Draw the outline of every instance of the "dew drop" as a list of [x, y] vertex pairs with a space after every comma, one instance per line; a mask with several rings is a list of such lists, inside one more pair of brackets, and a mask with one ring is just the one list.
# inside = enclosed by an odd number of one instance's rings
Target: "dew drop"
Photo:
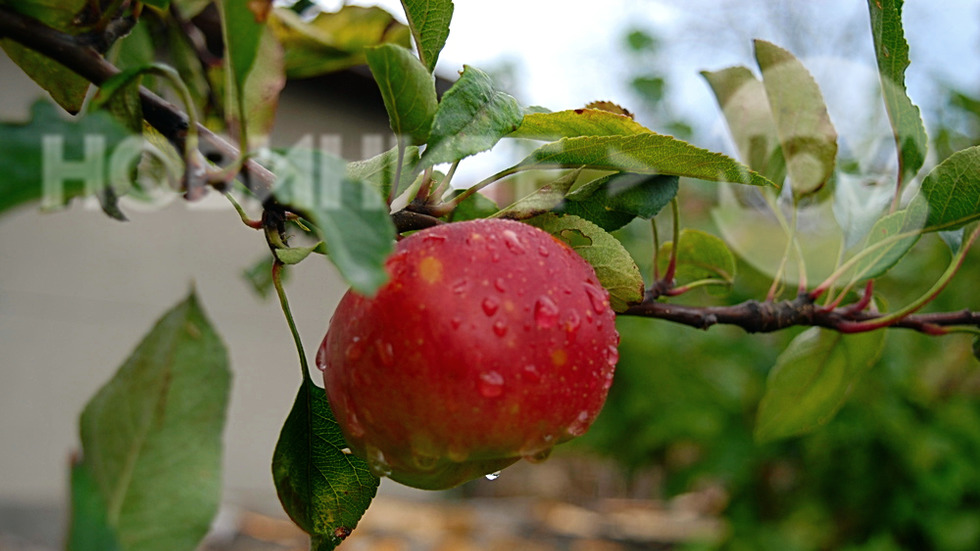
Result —
[[568, 434], [573, 437], [577, 437], [583, 435], [589, 426], [590, 416], [589, 411], [583, 410], [578, 415], [566, 429]]
[[497, 277], [494, 282], [494, 286], [497, 291], [504, 293], [507, 289], [506, 284], [503, 278]]
[[617, 364], [619, 359], [619, 354], [618, 349], [615, 345], [610, 345], [607, 349], [607, 360], [608, 364], [612, 367]]
[[485, 475], [485, 478], [490, 481], [493, 481], [499, 478], [501, 474], [501, 471], [496, 471], [492, 473], [490, 473]]
[[415, 453], [412, 457], [413, 464], [421, 471], [429, 471], [435, 468], [439, 462], [439, 458], [437, 457], [419, 453]]
[[508, 330], [507, 326], [503, 320], [497, 320], [493, 325], [493, 331], [497, 336], [501, 337], [505, 336]]
[[458, 316], [453, 316], [455, 317], [451, 318], [450, 322], [452, 329], [457, 330], [462, 324], [462, 319]]
[[375, 344], [379, 358], [383, 364], [390, 367], [394, 365], [395, 356], [392, 344], [388, 342], [378, 339]]
[[577, 311], [571, 309], [565, 323], [565, 328], [568, 333], [575, 333], [579, 328], [581, 324], [581, 318]]
[[506, 246], [513, 254], [523, 254], [525, 250], [524, 246], [520, 242], [519, 238], [515, 232], [511, 230], [506, 230], [502, 232], [503, 239]]
[[612, 387], [614, 376], [612, 371], [605, 375], [602, 387], [603, 387], [603, 390], [607, 391]]
[[487, 371], [480, 374], [479, 379], [478, 388], [481, 395], [486, 398], [496, 398], [502, 395], [503, 392], [504, 380], [502, 375], [496, 371]]
[[538, 452], [531, 454], [523, 456], [526, 461], [537, 464], [542, 462], [548, 459], [552, 452], [553, 447], [549, 447]]
[[423, 242], [433, 242], [437, 243], [446, 241], [446, 236], [440, 233], [427, 232], [423, 238]]
[[586, 283], [584, 286], [586, 292], [596, 313], [601, 315], [608, 309], [609, 303], [607, 294], [601, 289], [590, 283]]
[[348, 413], [347, 417], [348, 425], [347, 429], [348, 429], [353, 437], [358, 438], [364, 435], [365, 430], [358, 417], [354, 412], [348, 409]]
[[540, 256], [545, 257], [549, 257], [550, 253], [549, 249], [543, 245], [539, 247], [538, 251]]
[[549, 328], [554, 326], [558, 322], [559, 311], [557, 306], [552, 299], [546, 296], [541, 296], [536, 301], [534, 309], [534, 319], [538, 326], [542, 328]]
[[463, 278], [457, 280], [452, 284], [451, 288], [453, 293], [460, 295], [464, 294], [468, 288], [469, 284], [467, 280]]
[[315, 364], [318, 370], [323, 371], [327, 370], [327, 350], [324, 342], [320, 347], [317, 352], [315, 360]]
[[482, 308], [486, 315], [490, 316], [494, 315], [497, 311], [499, 307], [499, 300], [493, 297], [486, 297], [482, 303]]
[[346, 348], [345, 353], [346, 359], [351, 362], [355, 362], [360, 359], [364, 352], [364, 344], [361, 338], [356, 336], [351, 339], [351, 341]]
[[523, 372], [526, 376], [527, 380], [532, 383], [539, 383], [542, 378], [541, 374], [536, 365], [532, 364], [528, 364], [523, 367]]
[[385, 477], [390, 475], [392, 471], [390, 466], [382, 451], [378, 448], [370, 445], [365, 446], [366, 460], [369, 467], [374, 474], [379, 477]]

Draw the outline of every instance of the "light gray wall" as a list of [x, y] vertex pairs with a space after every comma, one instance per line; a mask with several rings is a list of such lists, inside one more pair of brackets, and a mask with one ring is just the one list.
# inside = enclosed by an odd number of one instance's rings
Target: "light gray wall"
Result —
[[[276, 504], [269, 470], [272, 448], [300, 381], [298, 360], [286, 325], [274, 297], [264, 301], [253, 294], [239, 273], [268, 251], [261, 233], [245, 227], [223, 199], [215, 202], [192, 206], [180, 200], [153, 209], [124, 207], [131, 220], [125, 224], [109, 219], [96, 208], [75, 203], [65, 211], [43, 214], [30, 206], [0, 217], [0, 500], [43, 505], [64, 503], [68, 457], [78, 446], [77, 416], [90, 396], [114, 373], [155, 320], [195, 286], [203, 305], [226, 342], [235, 374], [226, 434], [226, 499], [237, 503]], [[311, 358], [345, 286], [323, 258], [311, 258], [293, 270], [287, 289], [308, 354]], [[283, 107], [278, 142], [284, 146], [310, 131], [343, 127], [350, 137], [359, 133], [364, 114], [350, 108], [332, 114], [316, 102], [316, 94], [300, 91]], [[0, 119], [24, 118], [39, 89], [0, 53]], [[376, 118], [367, 125], [370, 132], [383, 132], [385, 120]]]

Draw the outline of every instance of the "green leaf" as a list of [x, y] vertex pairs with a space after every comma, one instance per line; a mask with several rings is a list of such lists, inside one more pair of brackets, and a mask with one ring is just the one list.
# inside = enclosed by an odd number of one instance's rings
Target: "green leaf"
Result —
[[244, 91], [243, 104], [239, 107], [229, 109], [226, 117], [233, 128], [240, 131], [243, 116], [246, 126], [246, 133], [251, 148], [265, 147], [275, 122], [275, 117], [279, 104], [279, 97], [286, 81], [283, 51], [271, 29], [264, 25], [259, 30], [259, 38], [254, 58], [243, 85], [227, 86], [227, 106], [238, 106], [240, 89]]
[[261, 39], [272, 4], [271, 0], [264, 0], [244, 2], [240, 0], [220, 0], [217, 5], [220, 9], [225, 50], [235, 85], [238, 90], [243, 90], [249, 74], [257, 57]]
[[410, 51], [397, 45], [386, 44], [366, 50], [367, 60], [373, 75], [379, 87], [389, 117], [390, 125], [396, 136], [400, 138], [407, 137], [412, 144], [419, 145], [427, 142], [438, 105], [434, 79], [418, 59], [413, 56]]
[[116, 531], [122, 549], [143, 551], [194, 549], [208, 530], [221, 500], [222, 437], [231, 377], [226, 351], [193, 293], [161, 318], [111, 380], [98, 391], [82, 412], [80, 427], [84, 460], [106, 504], [108, 524]]
[[419, 53], [419, 57], [430, 73], [434, 70], [440, 53], [446, 43], [450, 30], [450, 23], [454, 9], [453, 0], [402, 0], [402, 4], [410, 26]]
[[275, 254], [279, 261], [287, 265], [294, 265], [299, 263], [314, 252], [325, 253], [324, 243], [320, 242], [312, 246], [302, 247], [288, 247], [275, 250]]
[[702, 71], [702, 75], [709, 84], [724, 115], [729, 131], [732, 136], [742, 161], [750, 167], [778, 185], [786, 178], [786, 166], [765, 88], [761, 82], [746, 67], [732, 67], [714, 72]]
[[923, 165], [928, 145], [928, 140], [919, 109], [907, 95], [905, 80], [905, 71], [909, 64], [909, 50], [902, 26], [902, 11], [903, 0], [868, 0], [872, 33], [885, 106], [890, 120], [898, 153], [901, 181], [908, 182], [915, 176]]
[[567, 137], [594, 136], [624, 136], [653, 132], [627, 116], [598, 109], [577, 109], [556, 112], [540, 113], [526, 113], [518, 128], [507, 136], [513, 138], [523, 138], [547, 141], [552, 141]]
[[272, 164], [279, 180], [274, 195], [282, 203], [301, 212], [315, 225], [320, 238], [325, 244], [330, 259], [353, 289], [365, 295], [372, 295], [388, 279], [383, 265], [394, 244], [395, 229], [390, 219], [387, 206], [375, 188], [358, 180], [346, 177], [346, 162], [321, 151], [296, 147], [290, 150], [287, 156], [278, 159]]
[[624, 226], [636, 217], [651, 219], [676, 196], [679, 184], [678, 176], [650, 175], [627, 173], [620, 173], [602, 177], [588, 183], [569, 195], [559, 211], [584, 218], [596, 224], [607, 231], [614, 231]]
[[108, 523], [106, 504], [92, 475], [83, 461], [72, 461], [70, 477], [71, 491], [71, 515], [66, 547], [68, 551], [122, 551], [115, 533]]
[[[499, 209], [496, 203], [489, 198], [479, 193], [474, 193], [458, 205], [449, 216], [449, 221], [456, 222], [475, 219], [487, 218], [493, 216]], [[464, 191], [458, 189], [454, 194], [454, 196]]]
[[280, 8], [274, 10], [269, 22], [285, 52], [285, 65], [288, 78], [305, 78], [366, 64], [365, 49], [383, 43], [397, 44], [407, 48], [411, 47], [411, 35], [408, 27], [396, 21], [391, 14], [378, 7], [367, 8], [349, 5], [334, 13], [320, 12], [310, 21], [306, 21], [291, 10]]
[[766, 382], [766, 389], [758, 410], [754, 437], [761, 443], [804, 433], [827, 423], [843, 405], [862, 376], [878, 361], [884, 346], [885, 331], [874, 331], [851, 335], [845, 335], [821, 328], [813, 327], [798, 335], [780, 355]]
[[541, 146], [521, 162], [519, 166], [547, 168], [576, 167], [583, 166], [587, 168], [638, 173], [683, 176], [713, 181], [738, 183], [765, 186], [774, 184], [742, 164], [724, 155], [701, 149], [669, 136], [650, 133], [643, 133], [626, 136], [591, 136], [564, 138], [558, 141]]
[[764, 40], [755, 40], [755, 55], [762, 73], [763, 82], [792, 185], [794, 197], [801, 198], [821, 190], [830, 180], [834, 173], [837, 150], [837, 134], [827, 112], [823, 97], [814, 79], [803, 65], [789, 52]]
[[928, 203], [929, 209], [925, 231], [954, 230], [980, 218], [980, 146], [975, 146], [955, 153], [931, 170], [921, 183], [920, 194]]
[[867, 253], [868, 255], [856, 265], [854, 281], [872, 279], [883, 275], [899, 262], [917, 242], [921, 234], [926, 213], [921, 202], [914, 202], [905, 209], [888, 214], [877, 221], [872, 228], [862, 250], [874, 249]]
[[381, 480], [372, 474], [366, 462], [350, 454], [339, 427], [328, 404], [324, 390], [315, 386], [308, 378], [303, 383], [283, 427], [274, 452], [272, 466], [273, 477], [281, 503], [292, 520], [311, 536], [314, 550], [329, 550], [335, 548], [353, 530], [376, 493]]
[[485, 72], [465, 65], [461, 76], [443, 96], [435, 116], [428, 146], [422, 156], [422, 168], [445, 162], [453, 162], [491, 148], [502, 137], [514, 131], [521, 123], [524, 113], [515, 98], [494, 89], [491, 78]]
[[112, 170], [115, 163], [139, 152], [119, 147], [132, 134], [107, 112], [97, 112], [72, 120], [67, 120], [59, 114], [54, 106], [43, 100], [34, 104], [30, 123], [0, 123], [0, 191], [0, 213], [33, 201], [41, 201], [42, 208], [55, 208], [64, 206], [72, 198], [87, 194], [100, 194], [111, 185], [119, 195], [131, 184], [128, 172], [116, 174]]
[[[0, 45], [10, 58], [33, 80], [51, 95], [55, 102], [71, 114], [75, 114], [80, 111], [90, 85], [88, 81], [73, 71], [48, 57], [29, 49], [10, 39], [0, 39]], [[7, 7], [37, 20], [53, 29], [71, 34], [76, 34], [75, 23], [76, 15], [86, 7], [86, 0], [31, 0], [33, 1], [3, 2]]]
[[521, 220], [533, 217], [551, 211], [562, 204], [566, 195], [581, 174], [581, 170], [572, 170], [558, 178], [496, 213], [494, 217], [506, 218]]
[[[364, 182], [374, 187], [382, 197], [388, 197], [397, 171], [398, 157], [397, 148], [392, 148], [385, 152], [365, 160], [348, 163], [346, 169], [347, 177]], [[419, 162], [419, 151], [417, 147], [410, 146], [405, 149], [403, 156], [403, 167], [400, 177], [400, 181], [396, 196], [400, 194], [414, 182], [415, 168]]]
[[639, 269], [629, 254], [618, 240], [597, 225], [573, 215], [557, 215], [549, 213], [531, 219], [526, 222], [561, 239], [593, 266], [600, 283], [609, 291], [611, 306], [617, 312], [623, 312], [631, 305], [641, 301], [644, 293], [644, 284]]
[[[713, 235], [694, 229], [685, 229], [680, 232], [675, 277], [678, 283], [682, 285], [705, 280], [721, 281], [729, 285], [733, 284], [736, 272], [736, 258], [724, 241]], [[671, 241], [662, 245], [658, 255], [661, 274], [666, 270], [673, 245]]]
[[[242, 271], [242, 275], [249, 284], [252, 290], [263, 299], [267, 298], [273, 289], [272, 269], [274, 262], [272, 256], [264, 255], [261, 259]], [[284, 283], [291, 271], [282, 269], [281, 274]]]

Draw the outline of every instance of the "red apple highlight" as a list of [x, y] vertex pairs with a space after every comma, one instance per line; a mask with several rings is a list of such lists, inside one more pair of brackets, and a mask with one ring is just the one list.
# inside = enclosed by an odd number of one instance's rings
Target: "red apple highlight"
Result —
[[619, 339], [607, 291], [601, 287], [591, 266], [563, 242], [534, 227], [515, 221], [492, 219], [447, 224], [420, 231], [400, 241], [386, 265], [391, 278], [372, 299], [349, 290], [338, 306], [316, 357], [332, 409], [353, 452], [366, 459], [374, 472], [410, 486], [426, 489], [445, 489], [499, 470], [522, 458], [543, 461], [555, 445], [584, 433], [600, 411], [612, 381]]

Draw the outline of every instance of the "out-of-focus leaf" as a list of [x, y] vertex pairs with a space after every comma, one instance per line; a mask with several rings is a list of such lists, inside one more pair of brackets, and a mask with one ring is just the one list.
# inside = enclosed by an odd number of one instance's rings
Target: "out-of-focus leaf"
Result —
[[618, 240], [598, 226], [584, 219], [571, 215], [557, 215], [549, 213], [531, 219], [527, 222], [561, 239], [592, 265], [600, 282], [610, 293], [610, 302], [613, 309], [618, 312], [625, 311], [629, 305], [640, 302], [643, 298], [644, 284], [639, 269], [629, 254]]
[[765, 88], [762, 83], [746, 67], [733, 67], [715, 72], [702, 71], [702, 75], [710, 86], [725, 117], [729, 131], [732, 136], [742, 161], [751, 168], [777, 184], [781, 184], [786, 175], [786, 166]]
[[108, 525], [114, 529], [123, 550], [170, 551], [177, 549], [195, 549], [208, 530], [221, 500], [222, 437], [231, 376], [225, 347], [205, 315], [193, 293], [162, 317], [110, 381], [101, 388], [86, 406], [79, 421], [84, 460], [106, 505]]
[[422, 166], [426, 167], [445, 162], [453, 162], [491, 148], [500, 139], [518, 128], [524, 115], [516, 99], [494, 88], [492, 80], [484, 71], [465, 65], [460, 77], [443, 96], [434, 119], [428, 145], [422, 156]]
[[530, 218], [548, 212], [561, 205], [568, 192], [575, 183], [581, 173], [581, 170], [572, 170], [558, 178], [496, 213], [494, 217], [508, 218], [520, 220]]
[[[362, 181], [376, 188], [382, 197], [389, 197], [392, 185], [397, 171], [398, 155], [397, 147], [389, 150], [368, 159], [348, 163], [346, 169], [347, 176], [352, 179]], [[417, 147], [412, 146], [405, 148], [403, 156], [403, 167], [396, 196], [405, 191], [413, 182], [416, 167], [419, 161], [419, 151]]]
[[884, 274], [900, 261], [915, 244], [921, 235], [926, 215], [923, 202], [915, 201], [905, 209], [884, 216], [873, 226], [864, 245], [863, 250], [872, 249], [863, 260], [855, 266], [855, 281], [875, 278]]
[[391, 128], [398, 138], [407, 138], [412, 145], [423, 145], [428, 139], [438, 105], [434, 80], [423, 64], [408, 50], [397, 45], [385, 44], [366, 50], [367, 60], [375, 80], [378, 84], [389, 118]]
[[40, 200], [42, 208], [55, 208], [63, 206], [72, 198], [85, 194], [99, 194], [112, 185], [123, 188], [129, 185], [128, 174], [118, 174], [120, 181], [113, 181], [114, 154], [124, 158], [127, 152], [118, 148], [132, 134], [107, 112], [96, 112], [75, 120], [67, 120], [59, 115], [55, 107], [44, 100], [33, 105], [31, 121], [26, 123], [0, 123], [0, 195], [0, 213], [26, 203]]
[[[736, 270], [735, 257], [724, 241], [713, 235], [694, 229], [685, 229], [680, 232], [675, 277], [677, 283], [681, 285], [704, 280], [716, 280], [731, 285], [734, 281]], [[671, 241], [662, 245], [658, 255], [660, 274], [665, 272], [673, 246]]]
[[275, 193], [280, 202], [303, 213], [317, 228], [317, 232], [326, 245], [327, 255], [353, 289], [365, 295], [372, 295], [387, 279], [384, 263], [393, 246], [396, 231], [389, 217], [388, 208], [375, 188], [363, 182], [346, 177], [347, 163], [318, 150], [293, 147], [285, 157], [276, 159], [273, 165], [279, 179]]
[[96, 483], [84, 462], [73, 460], [70, 473], [71, 495], [71, 515], [66, 547], [68, 551], [122, 551], [115, 533], [108, 523], [106, 502], [103, 498]]
[[303, 247], [288, 247], [275, 250], [275, 255], [283, 264], [290, 265], [295, 265], [302, 261], [315, 251], [325, 255], [326, 251], [322, 241], [314, 245]]
[[806, 330], [796, 337], [779, 357], [766, 382], [766, 390], [758, 410], [755, 431], [756, 438], [760, 443], [805, 433], [825, 424], [837, 413], [865, 372], [878, 361], [884, 346], [885, 331], [874, 331], [852, 335], [845, 335], [817, 327]]
[[246, 81], [258, 54], [259, 46], [269, 13], [272, 8], [272, 0], [253, 0], [246, 2], [239, 0], [220, 0], [217, 5], [220, 9], [226, 56], [236, 88], [244, 91]]
[[325, 391], [306, 378], [303, 383], [283, 427], [273, 455], [272, 471], [279, 498], [285, 510], [292, 520], [311, 536], [313, 550], [333, 550], [354, 528], [376, 494], [381, 479], [372, 474], [366, 462], [348, 453], [347, 445], [327, 401]]
[[702, 149], [672, 137], [647, 132], [633, 135], [589, 136], [566, 138], [541, 146], [522, 161], [519, 165], [546, 168], [571, 167], [582, 166], [595, 169], [650, 174], [684, 176], [711, 181], [738, 183], [772, 187], [772, 182], [727, 156]]
[[595, 136], [624, 136], [653, 132], [626, 116], [601, 109], [580, 109], [541, 113], [526, 113], [518, 128], [507, 136], [513, 138], [524, 138], [547, 141], [551, 141], [566, 137]]
[[835, 168], [837, 149], [837, 134], [831, 122], [821, 93], [814, 79], [803, 65], [788, 51], [763, 40], [755, 40], [755, 55], [762, 73], [764, 86], [792, 185], [794, 197], [801, 198], [818, 192], [831, 180]]
[[[10, 58], [33, 80], [51, 95], [55, 102], [71, 114], [75, 114], [80, 111], [90, 84], [87, 80], [61, 64], [10, 39], [0, 38], [0, 45]], [[73, 34], [75, 16], [86, 7], [86, 0], [35, 0], [31, 1], [4, 2], [4, 5], [22, 14], [33, 18], [56, 30]]]
[[454, 9], [453, 0], [402, 0], [402, 5], [406, 14], [419, 54], [419, 58], [430, 73], [434, 70], [440, 53], [446, 43], [450, 30], [450, 23]]
[[909, 48], [904, 36], [902, 25], [902, 10], [903, 0], [868, 0], [872, 33], [884, 100], [891, 124], [897, 149], [902, 182], [908, 182], [917, 174], [924, 162], [928, 145], [928, 140], [919, 109], [908, 97], [905, 82], [905, 71], [909, 64]]
[[[767, 276], [774, 277], [778, 274], [787, 286], [797, 285], [800, 281], [799, 265], [794, 259], [784, 263], [784, 257], [787, 250], [795, 254], [796, 248], [787, 249], [788, 233], [760, 196], [756, 204], [742, 205], [736, 196], [735, 190], [728, 186], [721, 186], [718, 205], [711, 213], [720, 235], [740, 258]], [[796, 237], [806, 270], [805, 281], [822, 281], [836, 269], [843, 235], [834, 215], [831, 200], [798, 207]], [[789, 213], [783, 212], [784, 221], [791, 219]]]
[[980, 146], [975, 146], [955, 153], [931, 170], [921, 184], [920, 193], [928, 203], [929, 211], [925, 225], [927, 231], [954, 230], [980, 218]]
[[[274, 262], [271, 256], [266, 255], [261, 259], [242, 271], [242, 275], [256, 293], [263, 299], [267, 298], [273, 289], [272, 269]], [[290, 270], [281, 270], [281, 277], [284, 282], [290, 273]]]
[[979, 361], [980, 361], [980, 337], [976, 337], [973, 343], [973, 354], [975, 358]]
[[567, 196], [559, 211], [584, 218], [596, 224], [607, 231], [614, 231], [624, 226], [636, 217], [651, 219], [676, 196], [679, 185], [677, 176], [620, 173], [599, 178], [588, 183]]
[[[254, 59], [243, 87], [228, 86], [228, 106], [237, 105], [239, 89], [244, 91], [244, 114], [248, 139], [250, 148], [258, 148], [267, 145], [268, 137], [274, 125], [276, 112], [278, 108], [280, 94], [285, 85], [286, 80], [282, 47], [278, 43], [272, 30], [264, 25], [260, 29], [260, 34]], [[227, 117], [233, 130], [240, 131], [241, 123], [238, 109], [229, 108]]]
[[411, 44], [411, 35], [408, 27], [399, 23], [386, 11], [378, 7], [363, 7], [348, 5], [334, 13], [320, 12], [309, 23], [291, 10], [280, 8], [274, 10], [269, 22], [285, 52], [285, 65], [288, 78], [306, 78], [366, 63], [365, 49], [383, 43], [393, 43], [409, 48]]

